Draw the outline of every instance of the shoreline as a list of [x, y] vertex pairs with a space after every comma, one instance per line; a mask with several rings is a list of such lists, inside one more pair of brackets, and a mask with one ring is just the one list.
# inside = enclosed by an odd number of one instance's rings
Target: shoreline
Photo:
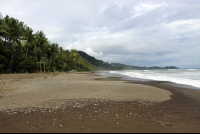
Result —
[[[93, 88], [103, 84], [104, 88], [108, 88], [106, 92], [98, 92], [101, 89], [95, 90], [96, 94], [91, 94], [91, 98], [86, 92], [86, 98], [83, 98], [83, 94], [76, 99], [62, 98], [61, 94], [56, 93], [51, 90], [43, 90], [54, 93], [54, 95], [50, 97], [50, 101], [46, 101], [43, 106], [39, 107], [35, 106], [25, 107], [22, 109], [11, 109], [7, 111], [0, 111], [0, 132], [92, 132], [96, 133], [101, 132], [200, 132], [199, 124], [200, 116], [200, 92], [197, 90], [190, 90], [183, 88], [170, 86], [158, 81], [149, 81], [145, 82], [139, 81], [123, 80], [119, 77], [109, 77], [97, 76], [100, 74], [94, 73], [82, 73], [63, 75], [61, 74], [55, 75], [29, 75], [29, 77], [25, 76], [18, 78], [12, 76], [12, 83], [29, 79], [33, 81], [37, 78], [40, 81], [57, 80], [61, 85], [61, 80], [59, 75], [65, 76], [65, 79], [69, 80], [69, 83], [65, 86], [70, 87], [70, 83], [71, 81], [71, 86], [76, 94], [81, 91], [77, 90], [79, 86], [74, 87], [76, 83], [88, 83], [85, 85], [81, 85], [82, 89], [87, 88]], [[167, 91], [162, 93], [171, 92], [170, 99], [158, 102], [138, 100], [118, 101], [111, 100], [107, 97], [103, 96], [94, 98], [96, 95], [105, 94], [107, 92], [113, 90], [109, 93], [116, 93], [117, 86], [113, 88], [113, 86], [123, 82], [123, 86], [131, 87], [134, 86], [139, 91], [138, 87], [143, 87], [143, 89], [147, 89], [147, 87], [152, 87], [151, 90], [160, 89]], [[130, 90], [125, 90], [122, 92], [118, 92], [119, 97], [127, 91], [130, 95]], [[27, 96], [35, 92], [29, 91], [25, 91]], [[61, 100], [54, 98], [58, 94]], [[61, 92], [62, 86], [60, 86], [58, 91]], [[10, 96], [13, 97], [18, 95], [16, 93]], [[1, 97], [0, 102], [6, 99]], [[44, 107], [51, 104], [52, 107]], [[90, 92], [94, 92], [94, 90], [90, 90]], [[109, 95], [112, 99], [112, 94]], [[17, 101], [16, 103], [13, 105], [17, 105]], [[118, 96], [117, 94], [114, 97]]]
[[[136, 81], [146, 82], [151, 81], [158, 81], [160, 80], [147, 79], [134, 77], [130, 77], [125, 75], [112, 73], [107, 73], [106, 71], [102, 71], [102, 72], [97, 73], [97, 75], [109, 77], [120, 77], [121, 80], [125, 80]], [[175, 87], [179, 87], [187, 89], [199, 90], [200, 92], [200, 88], [199, 87], [195, 87], [191, 85], [182, 84], [169, 81], [161, 81], [166, 83], [162, 83], [164, 84], [168, 84], [170, 86]]]
[[[174, 82], [165, 81], [147, 80], [135, 78], [131, 78], [127, 76], [123, 77], [123, 75], [116, 74], [109, 74], [109, 77], [106, 79], [112, 78], [122, 80], [126, 80], [128, 84], [129, 83], [136, 84], [142, 84], [146, 85], [160, 88], [171, 92], [172, 93], [171, 98], [172, 99], [168, 100], [156, 104], [156, 106], [151, 110], [153, 111], [152, 116], [153, 114], [152, 119], [167, 124], [167, 126], [171, 127], [176, 124], [179, 128], [184, 130], [177, 130], [174, 132], [189, 132], [191, 131], [187, 131], [187, 127], [191, 126], [194, 130], [190, 130], [193, 132], [199, 132], [199, 130], [194, 131], [196, 128], [194, 127], [198, 124], [200, 125], [199, 120], [200, 122], [200, 91], [198, 88], [186, 85], [173, 83]], [[189, 125], [190, 120], [195, 121], [191, 124], [193, 125], [192, 127], [190, 123]], [[103, 74], [103, 76], [108, 76], [108, 74]], [[174, 119], [177, 120], [177, 122], [174, 121]], [[186, 128], [185, 128], [180, 126], [185, 126]], [[167, 117], [166, 115], [171, 115]], [[179, 119], [180, 122], [178, 122]], [[100, 75], [102, 74], [97, 74]], [[161, 118], [162, 115], [162, 120]]]

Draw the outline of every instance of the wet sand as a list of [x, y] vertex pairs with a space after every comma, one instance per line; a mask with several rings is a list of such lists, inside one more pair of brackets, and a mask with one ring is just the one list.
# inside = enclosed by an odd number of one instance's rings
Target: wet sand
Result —
[[105, 77], [90, 73], [78, 73], [76, 74], [56, 74], [44, 75], [36, 74], [0, 76], [1, 83], [0, 92], [0, 118], [0, 132], [52, 132], [79, 132], [84, 133], [97, 132], [114, 132], [118, 133], [127, 132], [147, 132], [151, 133], [156, 132], [195, 132], [200, 133], [200, 91], [198, 90], [188, 89], [180, 87], [174, 87], [170, 82], [149, 81], [145, 82], [139, 81], [122, 80], [117, 77]]

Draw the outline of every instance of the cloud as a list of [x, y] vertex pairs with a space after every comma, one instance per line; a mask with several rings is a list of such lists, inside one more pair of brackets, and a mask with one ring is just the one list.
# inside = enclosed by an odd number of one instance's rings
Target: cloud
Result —
[[101, 58], [102, 58], [103, 54], [100, 50], [98, 53], [93, 51], [92, 48], [88, 47], [84, 50], [87, 54], [88, 54], [96, 58], [96, 59]]
[[84, 51], [98, 59], [110, 62], [117, 62], [130, 65], [147, 66], [151, 66], [158, 65], [162, 66], [169, 65], [176, 65], [179, 67], [200, 67], [200, 52], [199, 44], [200, 42], [200, 8], [199, 10], [200, 2], [197, 0], [156, 0], [152, 1], [148, 0], [135, 1], [131, 0], [103, 0], [99, 1], [89, 0], [75, 0], [71, 1], [67, 0], [56, 0], [58, 1], [50, 0], [1, 0], [0, 10], [3, 16], [8, 15], [22, 21], [35, 31], [43, 30], [50, 41], [57, 43], [64, 48], [69, 49], [76, 49], [82, 51]]

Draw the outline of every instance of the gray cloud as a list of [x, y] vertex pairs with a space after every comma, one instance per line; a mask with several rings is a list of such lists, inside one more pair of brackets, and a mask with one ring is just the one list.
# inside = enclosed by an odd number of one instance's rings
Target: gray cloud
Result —
[[161, 66], [173, 65], [185, 68], [192, 68], [193, 67], [200, 68], [200, 44], [200, 8], [199, 10], [200, 2], [197, 0], [156, 0], [152, 1], [148, 0], [135, 1], [129, 0], [103, 0], [99, 1], [89, 0], [64, 0], [27, 0], [1, 0], [0, 9], [3, 16], [8, 15], [22, 21], [29, 26], [35, 31], [43, 30], [46, 35], [51, 42], [56, 42], [65, 49], [75, 48], [79, 50], [84, 51], [100, 60], [108, 61], [109, 63], [116, 62], [132, 65], [145, 66], [152, 66], [156, 65]]

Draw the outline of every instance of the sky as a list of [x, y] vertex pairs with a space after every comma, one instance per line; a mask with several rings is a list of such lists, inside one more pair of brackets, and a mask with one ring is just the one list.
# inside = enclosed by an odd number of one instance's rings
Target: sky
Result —
[[0, 11], [3, 17], [7, 15], [25, 23], [36, 32], [41, 30], [45, 33], [48, 40], [53, 43], [57, 43], [65, 49], [74, 49], [85, 52], [99, 60], [110, 63], [119, 63], [136, 66], [146, 67], [157, 66], [163, 67], [168, 66], [175, 66], [181, 68], [200, 68], [200, 0], [120, 0], [0, 0]]

